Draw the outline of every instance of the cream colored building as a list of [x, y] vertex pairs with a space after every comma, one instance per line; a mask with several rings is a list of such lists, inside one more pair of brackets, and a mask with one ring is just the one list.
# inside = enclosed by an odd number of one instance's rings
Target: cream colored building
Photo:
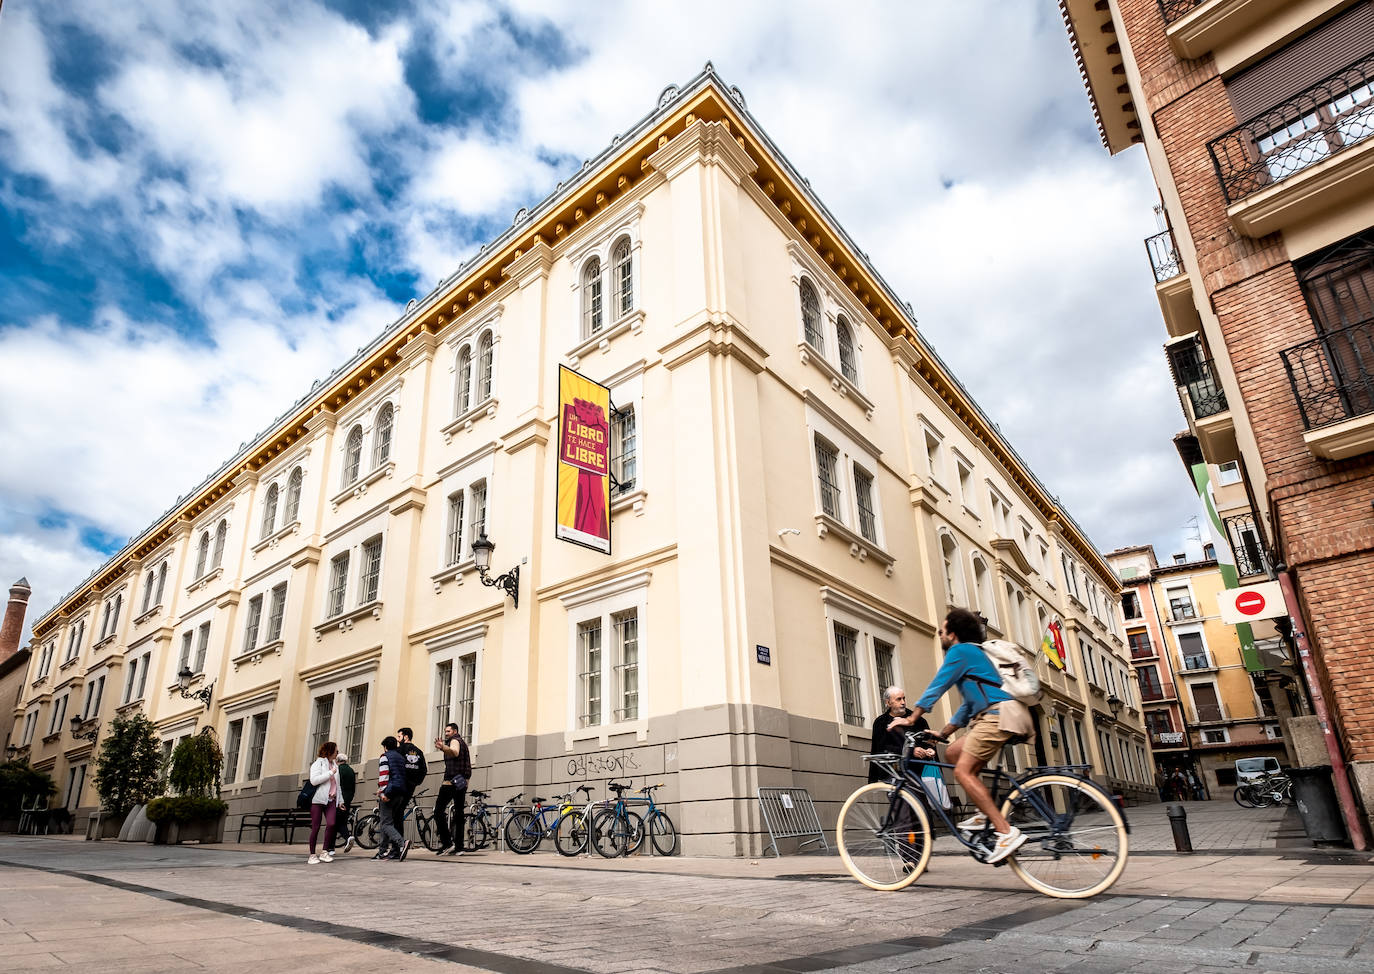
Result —
[[[333, 738], [354, 756], [375, 760], [381, 737], [408, 723], [426, 743], [451, 716], [475, 743], [475, 788], [547, 795], [587, 781], [663, 782], [688, 853], [744, 854], [759, 850], [758, 786], [807, 786], [829, 820], [858, 781], [884, 683], [922, 689], [938, 665], [937, 622], [948, 602], [976, 604], [1000, 633], [1036, 653], [1045, 621], [1057, 615], [1069, 631], [1069, 674], [1042, 672], [1051, 690], [1041, 743], [1047, 761], [1088, 760], [1121, 791], [1149, 790], [1140, 706], [1130, 687], [1115, 581], [1107, 564], [1004, 440], [916, 330], [914, 319], [710, 66], [685, 87], [666, 90], [656, 109], [422, 300], [36, 623], [30, 682], [16, 715], [32, 763], [53, 770], [72, 808], [94, 805], [80, 778], [92, 752], [65, 727], [74, 714], [105, 722], [121, 711], [146, 710], [169, 742], [208, 723], [224, 741], [230, 814], [290, 803], [318, 742]], [[568, 365], [611, 388], [616, 406], [611, 556], [553, 540], [558, 365]], [[520, 567], [518, 603], [479, 582], [469, 546], [482, 528], [496, 545], [493, 572]], [[183, 665], [212, 693], [208, 709], [175, 689]]]

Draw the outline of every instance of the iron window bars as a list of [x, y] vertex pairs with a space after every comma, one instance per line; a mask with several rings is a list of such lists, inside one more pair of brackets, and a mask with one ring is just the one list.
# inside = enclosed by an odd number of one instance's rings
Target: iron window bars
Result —
[[1374, 412], [1374, 319], [1367, 319], [1283, 350], [1281, 355], [1306, 430]]
[[1234, 203], [1329, 158], [1374, 134], [1374, 55], [1367, 55], [1299, 94], [1207, 143], [1228, 204]]
[[1157, 285], [1180, 275], [1184, 271], [1171, 228], [1166, 230], [1147, 238], [1144, 242]]

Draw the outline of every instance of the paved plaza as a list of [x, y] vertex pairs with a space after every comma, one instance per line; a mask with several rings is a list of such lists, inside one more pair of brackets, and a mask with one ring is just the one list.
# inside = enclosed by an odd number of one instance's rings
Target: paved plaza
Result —
[[1085, 903], [1047, 899], [1027, 890], [1009, 870], [982, 866], [949, 849], [936, 852], [930, 873], [906, 892], [877, 894], [851, 880], [833, 854], [758, 860], [637, 857], [631, 860], [565, 859], [546, 851], [525, 858], [489, 850], [453, 860], [415, 851], [405, 863], [376, 863], [357, 853], [309, 867], [298, 845], [149, 846], [53, 837], [0, 837], [0, 971], [54, 970], [93, 963], [104, 971], [447, 971], [464, 968], [508, 974], [723, 974], [788, 974], [831, 969], [864, 974], [919, 968], [924, 971], [1180, 971], [1368, 972], [1374, 969], [1374, 873], [1367, 855], [1314, 850], [1294, 836], [1292, 817], [1282, 809], [1246, 811], [1217, 802], [1189, 807], [1197, 855], [1174, 855], [1162, 805], [1131, 809], [1134, 855], [1121, 881], [1107, 894]]

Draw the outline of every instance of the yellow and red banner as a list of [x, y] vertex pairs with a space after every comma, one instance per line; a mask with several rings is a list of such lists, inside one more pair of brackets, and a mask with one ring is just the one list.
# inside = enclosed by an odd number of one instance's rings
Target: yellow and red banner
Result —
[[1042, 650], [1053, 666], [1061, 670], [1065, 670], [1066, 662], [1066, 653], [1062, 630], [1062, 624], [1059, 619], [1054, 619], [1048, 626], [1042, 638]]
[[563, 366], [559, 368], [559, 416], [557, 482], [556, 537], [609, 554], [611, 549], [610, 530], [610, 431], [611, 409], [609, 389]]

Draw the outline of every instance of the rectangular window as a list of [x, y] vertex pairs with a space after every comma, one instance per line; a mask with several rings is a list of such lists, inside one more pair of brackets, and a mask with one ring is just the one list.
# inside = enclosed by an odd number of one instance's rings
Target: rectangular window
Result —
[[64, 807], [70, 810], [79, 809], [80, 794], [83, 788], [86, 768], [85, 764], [70, 767], [68, 778], [68, 785]]
[[833, 628], [836, 648], [837, 666], [840, 686], [843, 723], [850, 725], [862, 725], [864, 721], [861, 703], [861, 683], [858, 670], [857, 655], [857, 631], [836, 621]]
[[941, 449], [941, 438], [928, 429], [923, 431], [925, 447], [928, 462], [929, 476], [933, 481], [940, 482], [943, 478], [943, 459]]
[[344, 552], [334, 557], [331, 561], [331, 571], [328, 600], [327, 617], [337, 616], [343, 612], [345, 602], [346, 586], [349, 564], [349, 552]]
[[26, 715], [21, 742], [21, 746], [28, 746], [32, 741], [38, 720], [38, 713], [36, 710], [30, 712]]
[[460, 658], [457, 710], [457, 718], [455, 722], [459, 725], [460, 731], [466, 741], [472, 742], [475, 724], [476, 664], [476, 654], [470, 654]]
[[874, 639], [874, 649], [876, 672], [881, 691], [885, 691], [889, 687], [894, 686], [896, 682], [894, 663], [895, 651], [893, 645], [881, 640]]
[[442, 736], [443, 729], [451, 719], [454, 661], [448, 660], [436, 665], [433, 686], [433, 704], [434, 730], [436, 735]]
[[485, 533], [485, 527], [487, 516], [487, 482], [483, 480], [472, 485], [470, 489], [471, 496], [472, 522], [470, 532], [470, 539], [474, 540]]
[[1178, 636], [1179, 643], [1185, 669], [1190, 670], [1210, 668], [1210, 662], [1201, 635], [1196, 633], [1183, 633]]
[[445, 567], [452, 567], [462, 562], [462, 533], [464, 506], [464, 492], [460, 490], [449, 495], [448, 499], [447, 520], [447, 529], [445, 549]]
[[579, 624], [577, 632], [579, 669], [579, 727], [595, 726], [601, 724], [601, 623], [598, 619]]
[[137, 699], [143, 699], [145, 694], [149, 674], [151, 655], [151, 651], [142, 656], [139, 668], [139, 679], [137, 695]]
[[360, 588], [359, 605], [366, 605], [377, 600], [379, 592], [379, 582], [382, 554], [382, 540], [379, 535], [363, 543], [362, 548], [362, 563], [360, 579]]
[[635, 489], [637, 481], [637, 440], [636, 419], [633, 406], [625, 406], [612, 413], [611, 432], [611, 474], [614, 479], [613, 493], [627, 493]]
[[1185, 588], [1174, 588], [1166, 590], [1169, 602], [1171, 617], [1173, 621], [1178, 621], [1195, 618], [1196, 612], [1189, 591]]
[[310, 750], [310, 757], [312, 761], [318, 753], [321, 746], [330, 739], [332, 725], [334, 704], [334, 694], [330, 693], [315, 698], [313, 712], [313, 726]]
[[1142, 700], [1147, 701], [1160, 700], [1164, 698], [1157, 668], [1153, 666], [1144, 666], [1137, 669], [1137, 676]]
[[195, 664], [193, 672], [203, 674], [207, 656], [210, 633], [210, 622], [205, 622], [199, 627], [198, 634]]
[[259, 595], [251, 598], [248, 607], [248, 614], [242, 651], [246, 653], [251, 651], [257, 645], [263, 605], [263, 597]]
[[228, 726], [224, 750], [224, 764], [222, 774], [223, 783], [227, 785], [235, 783], [237, 775], [239, 758], [242, 745], [244, 721], [241, 719], [230, 722]]
[[1135, 619], [1141, 616], [1139, 599], [1135, 593], [1126, 592], [1122, 594], [1122, 608], [1124, 617], [1128, 619]]
[[1132, 658], [1144, 658], [1153, 657], [1155, 653], [1147, 632], [1141, 631], [1128, 633], [1128, 641]]
[[1228, 743], [1228, 731], [1225, 729], [1209, 729], [1202, 731], [1203, 742], [1209, 744], [1221, 744]]
[[840, 520], [840, 490], [838, 480], [838, 451], [818, 437], [815, 441], [815, 451], [818, 473], [822, 513]]
[[[1173, 733], [1173, 728], [1169, 712], [1166, 708], [1161, 710], [1148, 710], [1145, 714], [1145, 722], [1147, 729], [1152, 736]], [[1161, 740], [1155, 743], [1166, 743]]]
[[103, 693], [106, 677], [103, 673], [93, 684], [94, 690], [93, 694], [88, 696], [87, 706], [84, 712], [83, 716], [88, 719], [98, 716], [103, 698]]
[[871, 476], [856, 466], [854, 472], [854, 479], [857, 508], [858, 506], [860, 534], [867, 540], [877, 544], [877, 535], [876, 520], [872, 497], [873, 480]]
[[972, 469], [962, 461], [956, 460], [959, 486], [962, 504], [968, 509], [976, 512], [977, 508], [976, 501], [976, 492], [974, 487]]
[[639, 717], [639, 704], [638, 617], [635, 608], [612, 615], [616, 647], [616, 698], [618, 705], [616, 712], [616, 720], [633, 720]]
[[249, 740], [248, 759], [244, 777], [244, 781], [253, 781], [261, 779], [268, 722], [268, 716], [265, 712], [252, 716]]
[[1218, 465], [1218, 477], [1217, 481], [1218, 485], [1223, 486], [1238, 483], [1242, 480], [1238, 461], [1229, 461]]
[[1215, 685], [1210, 682], [1193, 683], [1191, 687], [1197, 721], [1202, 722], [1219, 721], [1225, 719], [1218, 699]]
[[282, 634], [287, 583], [281, 583], [272, 588], [266, 639], [268, 644], [281, 640]]
[[47, 733], [50, 735], [61, 728], [65, 720], [67, 707], [70, 694], [68, 693], [57, 699], [53, 707], [50, 718], [50, 725]]
[[361, 766], [364, 760], [363, 752], [365, 723], [368, 698], [368, 686], [363, 685], [348, 689], [346, 696], [346, 721], [343, 731], [345, 750], [351, 761], [357, 762]]

